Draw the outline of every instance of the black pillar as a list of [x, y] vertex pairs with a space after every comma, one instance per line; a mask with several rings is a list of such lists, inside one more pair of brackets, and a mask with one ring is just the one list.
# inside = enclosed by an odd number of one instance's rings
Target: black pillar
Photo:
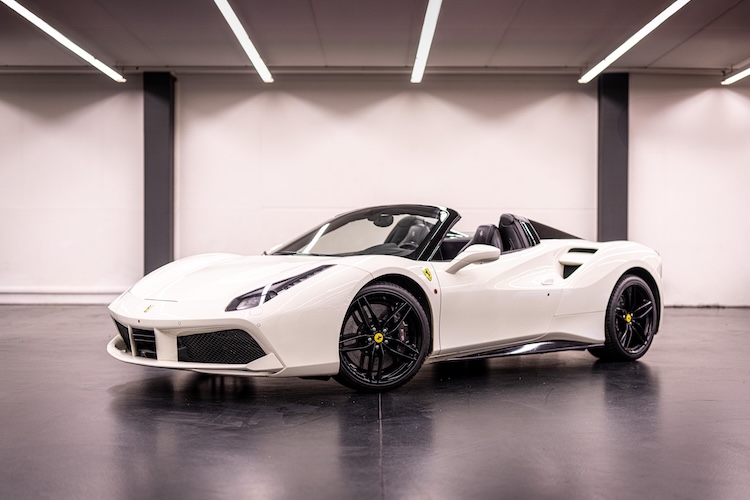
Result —
[[143, 76], [144, 102], [144, 270], [146, 274], [174, 259], [174, 126], [175, 78], [168, 72], [146, 72]]
[[603, 74], [598, 79], [598, 208], [597, 219], [598, 241], [622, 240], [627, 239], [628, 219], [628, 143], [629, 75], [625, 73]]

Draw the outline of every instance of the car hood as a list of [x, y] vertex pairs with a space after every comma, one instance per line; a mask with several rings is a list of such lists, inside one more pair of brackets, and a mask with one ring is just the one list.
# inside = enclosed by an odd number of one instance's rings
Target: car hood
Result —
[[213, 299], [230, 299], [266, 285], [294, 276], [323, 265], [338, 263], [336, 258], [268, 255], [260, 256], [244, 256], [228, 254], [206, 254], [181, 259], [166, 265], [149, 274], [131, 288], [130, 293], [140, 298], [154, 300], [180, 302]]

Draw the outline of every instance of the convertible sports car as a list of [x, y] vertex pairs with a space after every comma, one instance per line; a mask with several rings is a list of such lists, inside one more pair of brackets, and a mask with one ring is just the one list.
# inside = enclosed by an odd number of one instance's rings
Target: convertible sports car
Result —
[[209, 254], [180, 259], [149, 274], [109, 305], [119, 334], [108, 345], [108, 353], [124, 362], [147, 366], [191, 370], [204, 373], [252, 376], [336, 378], [340, 383], [360, 391], [386, 391], [410, 381], [423, 363], [568, 350], [586, 350], [604, 360], [636, 360], [649, 349], [662, 317], [661, 258], [655, 251], [636, 243], [623, 241], [601, 243], [582, 240], [558, 230], [511, 214], [502, 214], [497, 225], [480, 225], [471, 236], [452, 229], [461, 216], [451, 208], [417, 205], [397, 205], [368, 208], [339, 215], [303, 235], [260, 256]]

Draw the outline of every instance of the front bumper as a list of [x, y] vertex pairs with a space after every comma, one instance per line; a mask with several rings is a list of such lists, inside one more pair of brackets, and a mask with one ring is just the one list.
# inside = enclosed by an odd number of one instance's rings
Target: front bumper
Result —
[[[117, 336], [108, 343], [107, 352], [115, 358], [126, 363], [155, 367], [188, 370], [205, 373], [219, 373], [248, 376], [271, 376], [284, 370], [284, 366], [273, 353], [267, 354], [246, 364], [226, 363], [213, 363], [174, 361], [148, 357], [138, 354], [137, 343], [130, 343], [134, 347], [129, 348], [122, 336]], [[170, 334], [155, 330], [155, 336], [162, 338], [161, 344], [172, 342]], [[176, 345], [176, 336], [173, 341]]]
[[[246, 311], [225, 312], [225, 304], [156, 301], [139, 298], [126, 292], [109, 307], [120, 334], [108, 343], [107, 352], [120, 361], [145, 366], [247, 376], [325, 376], [337, 374], [339, 368], [338, 351], [338, 336], [344, 311], [333, 304], [349, 302], [337, 297], [332, 300], [307, 300], [301, 305], [295, 304], [293, 294], [287, 292], [264, 307]], [[184, 357], [185, 339], [210, 338], [230, 332], [236, 337], [247, 337], [258, 349], [257, 353], [241, 362], [207, 362], [194, 354]], [[224, 347], [221, 340], [213, 343], [213, 355], [206, 358], [218, 358], [238, 359], [232, 347]]]

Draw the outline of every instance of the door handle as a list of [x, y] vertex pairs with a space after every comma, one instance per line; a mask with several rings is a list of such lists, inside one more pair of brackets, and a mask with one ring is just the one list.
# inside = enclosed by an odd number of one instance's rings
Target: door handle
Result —
[[553, 285], [554, 283], [554, 278], [552, 277], [547, 277], [549, 278], [544, 278], [541, 282], [541, 284], [546, 286]]

